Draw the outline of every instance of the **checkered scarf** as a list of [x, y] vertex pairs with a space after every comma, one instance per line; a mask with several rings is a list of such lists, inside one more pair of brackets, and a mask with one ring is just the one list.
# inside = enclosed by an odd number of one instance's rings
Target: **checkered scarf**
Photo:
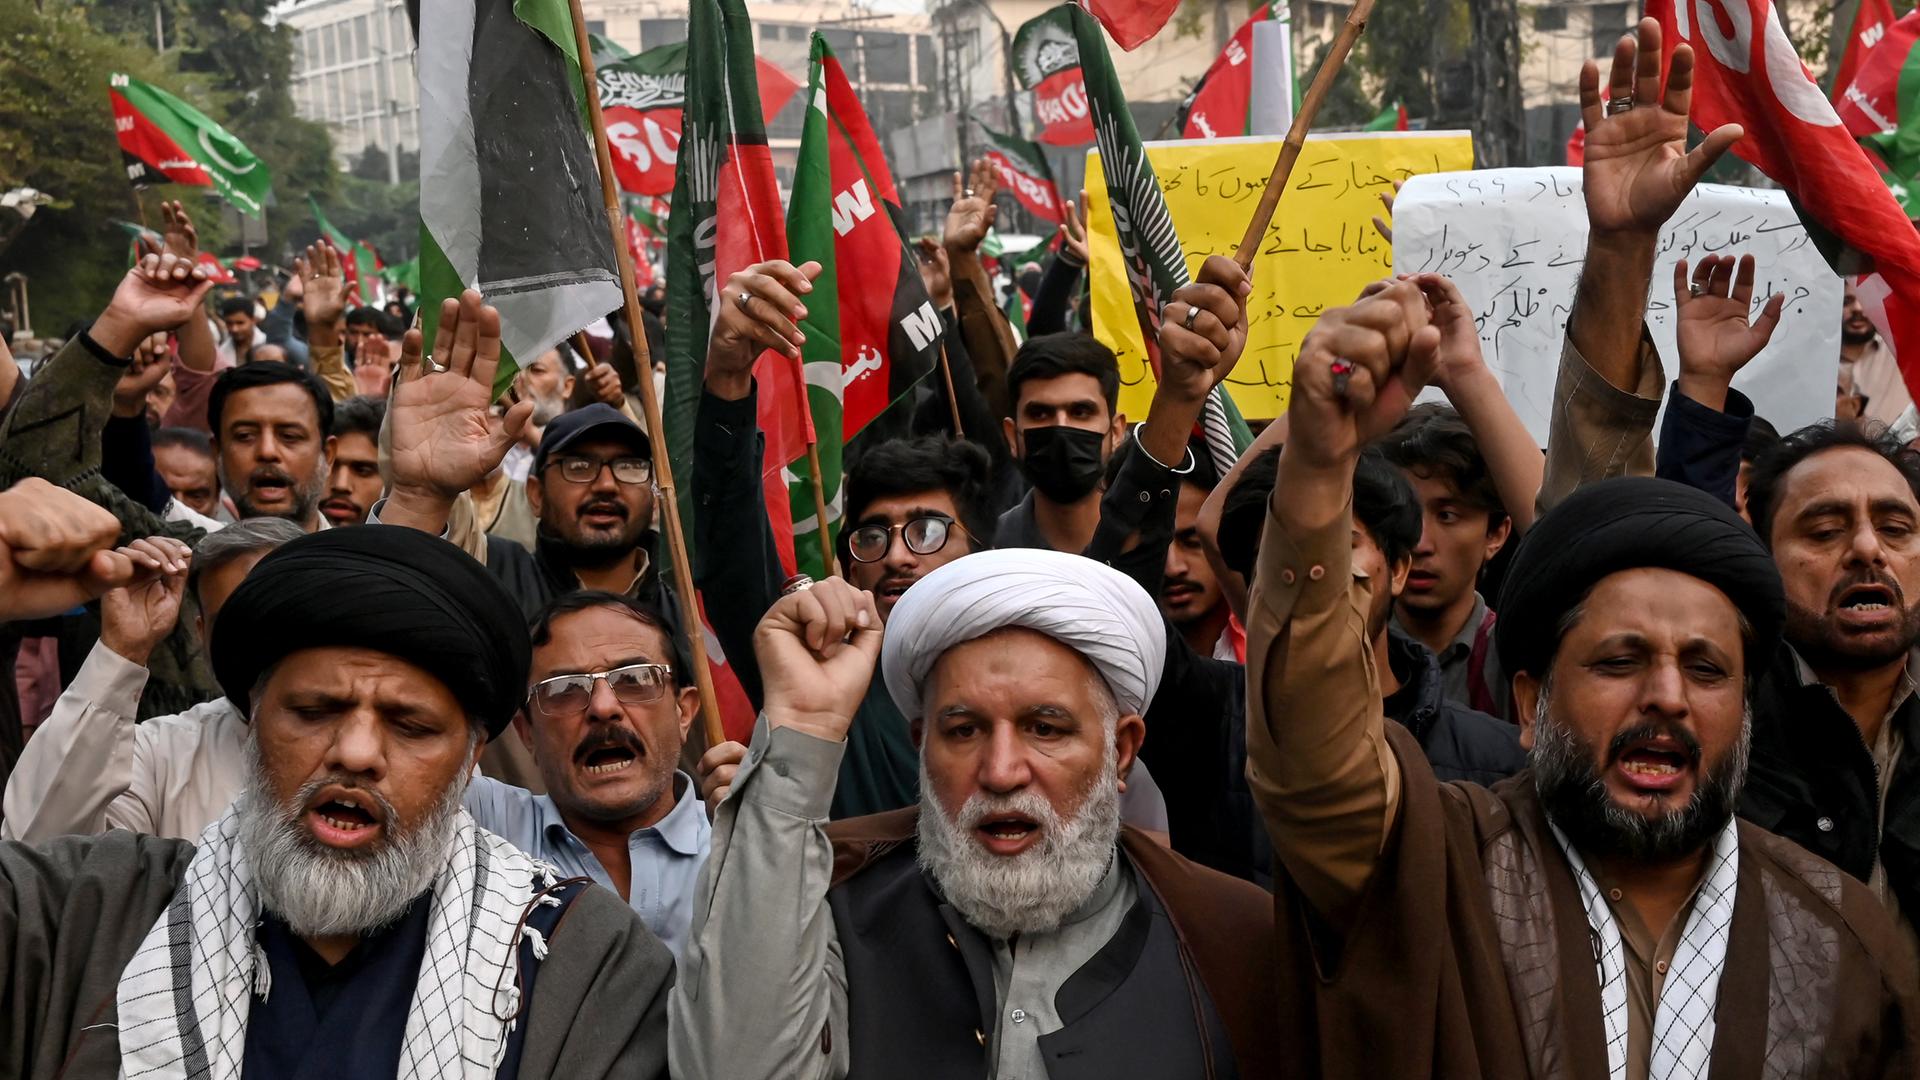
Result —
[[[1714, 1037], [1718, 984], [1724, 968], [1738, 876], [1738, 841], [1736, 825], [1731, 819], [1713, 842], [1704, 876], [1656, 1006], [1649, 1076], [1680, 1080], [1700, 1080], [1708, 1075]], [[1611, 1080], [1623, 1080], [1627, 1074], [1628, 1014], [1623, 939], [1612, 910], [1580, 856], [1556, 825], [1552, 831], [1573, 869], [1590, 927], [1599, 942], [1598, 970]]]
[[[250, 1002], [257, 993], [264, 1000], [271, 991], [269, 967], [257, 940], [258, 898], [238, 836], [237, 810], [231, 808], [204, 831], [181, 885], [125, 969], [117, 988], [122, 1075], [127, 1080], [194, 1077], [198, 1080], [237, 1080], [241, 1073]], [[524, 915], [541, 897], [537, 876], [551, 881], [552, 871], [476, 825], [463, 809], [444, 869], [433, 883], [427, 947], [410, 1006], [397, 1076], [401, 1078], [461, 1077], [482, 1080], [494, 1076], [521, 1007], [514, 958]]]

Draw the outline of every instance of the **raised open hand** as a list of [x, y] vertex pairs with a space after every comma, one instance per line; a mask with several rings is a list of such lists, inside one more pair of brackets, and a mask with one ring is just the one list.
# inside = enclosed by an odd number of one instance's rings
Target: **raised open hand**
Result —
[[1578, 87], [1586, 136], [1583, 181], [1590, 226], [1595, 232], [1654, 233], [1668, 220], [1707, 169], [1744, 134], [1739, 125], [1726, 125], [1713, 131], [1691, 153], [1685, 148], [1695, 60], [1690, 45], [1678, 44], [1673, 54], [1663, 99], [1661, 95], [1661, 29], [1657, 19], [1642, 19], [1635, 35], [1623, 36], [1616, 48], [1604, 102], [1597, 61], [1585, 63]]
[[385, 398], [389, 391], [395, 366], [394, 348], [391, 342], [383, 335], [375, 334], [365, 339], [356, 350], [353, 374], [357, 394]]
[[421, 357], [421, 332], [409, 329], [402, 343], [401, 370], [420, 374], [406, 378], [392, 394], [387, 419], [390, 429], [394, 497], [425, 495], [449, 501], [490, 475], [524, 431], [535, 406], [531, 399], [518, 402], [496, 417], [492, 411], [494, 381], [500, 357], [500, 318], [495, 308], [485, 304], [479, 291], [468, 289], [458, 298], [444, 301], [431, 357]]
[[996, 220], [997, 210], [993, 201], [998, 189], [998, 175], [992, 165], [983, 158], [973, 162], [968, 179], [963, 182], [961, 173], [957, 171], [952, 176], [953, 201], [945, 222], [943, 242], [950, 253], [956, 255], [972, 255], [977, 251]]
[[762, 674], [765, 697], [763, 711], [771, 725], [794, 727], [827, 741], [843, 741], [870, 682], [881, 649], [881, 623], [872, 594], [837, 578], [829, 578], [781, 598], [763, 618], [754, 633], [754, 648]]
[[1784, 309], [1785, 297], [1781, 293], [1771, 296], [1759, 312], [1750, 319], [1756, 263], [1753, 256], [1709, 255], [1692, 269], [1690, 281], [1688, 261], [1680, 259], [1674, 270], [1676, 333], [1680, 364], [1679, 387], [1691, 398], [1714, 409], [1723, 408], [1727, 389], [1734, 376], [1769, 342]]
[[182, 203], [178, 200], [161, 202], [161, 210], [165, 251], [190, 261], [197, 260], [199, 252], [197, 238], [197, 230], [189, 214]]
[[1393, 232], [1391, 220], [1396, 198], [1406, 181], [1402, 179], [1392, 180], [1392, 192], [1381, 192], [1378, 197], [1383, 206], [1385, 216], [1375, 215], [1371, 220], [1376, 230], [1390, 245], [1393, 241]]
[[310, 338], [319, 327], [328, 335], [334, 334], [345, 309], [348, 293], [344, 270], [338, 253], [328, 243], [316, 242], [305, 248], [304, 259], [306, 273], [300, 299]]
[[204, 271], [191, 260], [170, 253], [144, 255], [122, 280], [108, 306], [88, 332], [97, 344], [116, 356], [131, 356], [141, 340], [155, 333], [175, 330], [195, 315], [212, 283]]
[[1087, 222], [1087, 194], [1084, 188], [1080, 190], [1078, 202], [1069, 200], [1066, 206], [1066, 219], [1060, 227], [1063, 253], [1071, 262], [1084, 267], [1090, 262]]

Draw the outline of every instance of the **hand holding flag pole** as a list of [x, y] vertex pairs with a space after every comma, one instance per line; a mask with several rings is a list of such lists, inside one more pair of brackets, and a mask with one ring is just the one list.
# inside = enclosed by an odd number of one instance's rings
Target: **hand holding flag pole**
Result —
[[635, 269], [626, 238], [617, 180], [612, 164], [594, 66], [592, 46], [579, 0], [568, 0], [608, 224], [619, 267], [626, 319], [630, 327], [636, 370], [644, 376], [637, 379], [652, 443], [655, 481], [660, 493], [654, 503], [664, 526], [682, 624], [690, 649], [690, 659], [700, 696], [704, 733], [709, 747], [726, 741], [706, 652], [704, 636], [684, 534], [659, 400], [651, 376], [652, 364], [635, 283]]

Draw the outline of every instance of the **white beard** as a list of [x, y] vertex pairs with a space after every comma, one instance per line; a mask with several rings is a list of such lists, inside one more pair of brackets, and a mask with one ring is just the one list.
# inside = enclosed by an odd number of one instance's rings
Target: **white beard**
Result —
[[[1072, 818], [1064, 821], [1041, 793], [1031, 790], [1003, 797], [976, 791], [951, 820], [938, 803], [922, 759], [920, 780], [922, 793], [918, 827], [918, 863], [933, 878], [946, 900], [974, 927], [996, 939], [1053, 931], [1094, 893], [1109, 872], [1120, 827], [1119, 791], [1114, 740], [1110, 732], [1102, 767]], [[985, 818], [1015, 812], [1041, 824], [1041, 841], [1016, 856], [999, 856], [984, 849], [973, 836], [976, 825]]]
[[251, 872], [261, 909], [280, 916], [296, 934], [306, 937], [372, 933], [398, 920], [448, 864], [450, 846], [457, 832], [466, 782], [464, 775], [450, 786], [424, 820], [405, 832], [395, 832], [395, 814], [391, 805], [371, 789], [360, 789], [364, 798], [377, 802], [383, 829], [390, 830], [365, 852], [335, 850], [317, 842], [300, 822], [307, 804], [320, 787], [338, 780], [330, 777], [310, 782], [284, 804], [276, 804], [268, 790], [253, 742], [249, 739], [250, 781], [236, 802], [239, 843]]

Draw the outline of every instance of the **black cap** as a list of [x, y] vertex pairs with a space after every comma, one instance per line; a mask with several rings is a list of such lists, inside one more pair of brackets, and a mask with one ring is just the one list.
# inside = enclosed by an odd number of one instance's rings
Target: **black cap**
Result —
[[598, 402], [564, 413], [545, 428], [531, 467], [536, 474], [542, 471], [550, 457], [585, 439], [592, 438], [610, 438], [627, 442], [639, 455], [651, 457], [651, 443], [646, 433], [624, 413], [604, 403]]

